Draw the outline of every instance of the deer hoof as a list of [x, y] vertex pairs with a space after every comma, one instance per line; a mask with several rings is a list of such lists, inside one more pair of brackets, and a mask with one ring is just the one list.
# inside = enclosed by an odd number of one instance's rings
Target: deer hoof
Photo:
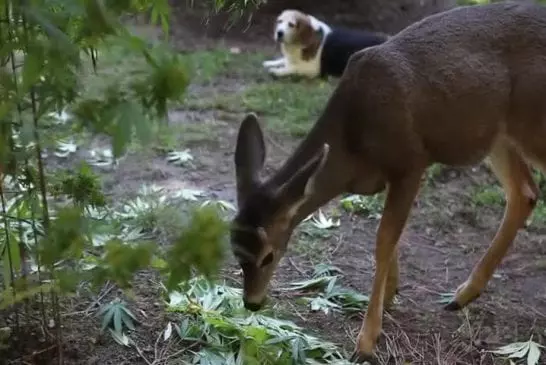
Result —
[[459, 303], [454, 300], [448, 303], [448, 304], [444, 306], [444, 310], [449, 311], [457, 311], [463, 308]]
[[372, 355], [364, 353], [359, 353], [358, 351], [354, 351], [351, 357], [350, 358], [350, 362], [355, 363], [372, 365], [376, 365], [378, 364], [377, 359], [374, 355]]
[[444, 309], [448, 311], [457, 311], [462, 309], [475, 300], [479, 297], [480, 297], [481, 293], [479, 292], [468, 300], [463, 304], [459, 303], [455, 297], [451, 302], [444, 306]]

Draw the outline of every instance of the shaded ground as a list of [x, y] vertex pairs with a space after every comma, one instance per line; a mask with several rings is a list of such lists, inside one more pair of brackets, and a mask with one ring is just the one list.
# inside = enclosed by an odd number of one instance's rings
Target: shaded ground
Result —
[[[532, 334], [535, 341], [545, 344], [546, 312], [546, 231], [543, 217], [539, 215], [529, 228], [521, 231], [515, 244], [482, 296], [465, 311], [454, 313], [442, 310], [441, 294], [452, 291], [464, 281], [492, 238], [502, 216], [502, 200], [491, 190], [496, 182], [484, 165], [463, 169], [436, 168], [431, 172], [415, 205], [400, 247], [401, 286], [397, 304], [385, 317], [384, 331], [379, 348], [382, 362], [394, 364], [495, 364], [493, 358], [482, 350], [517, 341], [527, 341]], [[272, 80], [261, 71], [261, 61], [274, 53], [272, 44], [232, 40], [210, 39], [186, 32], [183, 25], [176, 25], [175, 42], [185, 51], [207, 49], [193, 55], [200, 66], [186, 103], [172, 110], [171, 117], [172, 129], [158, 138], [154, 152], [144, 152], [136, 147], [114, 171], [103, 171], [106, 189], [112, 197], [119, 198], [130, 195], [144, 183], [152, 183], [174, 190], [186, 187], [196, 187], [206, 191], [210, 197], [234, 201], [233, 152], [237, 128], [245, 111], [257, 111], [266, 130], [268, 154], [266, 172], [270, 172], [286, 158], [319, 113], [335, 82]], [[373, 272], [373, 244], [378, 221], [340, 212], [341, 226], [324, 237], [299, 238], [277, 272], [271, 292], [274, 301], [280, 308], [289, 309], [299, 324], [351, 351], [361, 322], [361, 318], [311, 312], [297, 303], [294, 297], [275, 290], [284, 284], [309, 277], [316, 263], [328, 262], [344, 270], [343, 283], [363, 293], [369, 293]], [[134, 349], [124, 349], [107, 337], [97, 338], [98, 321], [91, 316], [94, 302], [66, 302], [64, 317], [66, 364], [146, 364]], [[144, 272], [135, 281], [135, 296], [130, 307], [142, 322], [133, 336], [145, 357], [153, 359], [165, 345], [156, 341], [164, 329], [169, 316], [163, 312], [159, 283], [154, 275]], [[191, 167], [176, 167], [167, 163], [162, 149], [182, 150], [189, 147], [195, 159]], [[34, 364], [50, 364], [51, 356], [47, 351], [34, 357]], [[115, 294], [115, 289], [106, 287], [97, 302], [103, 303]], [[224, 271], [236, 279], [236, 268], [231, 261]], [[65, 164], [60, 159], [50, 158], [50, 166]], [[12, 363], [33, 363], [29, 356]], [[178, 364], [174, 359], [160, 363]], [[332, 202], [330, 211], [339, 205]]]

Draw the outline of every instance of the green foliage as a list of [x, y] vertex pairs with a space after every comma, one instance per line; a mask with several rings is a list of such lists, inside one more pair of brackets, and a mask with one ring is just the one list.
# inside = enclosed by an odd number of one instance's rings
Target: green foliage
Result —
[[353, 195], [349, 195], [341, 199], [340, 204], [343, 209], [350, 213], [362, 215], [368, 218], [377, 219], [381, 218], [384, 202], [384, 192], [379, 194], [371, 195], [372, 196]]
[[505, 200], [504, 194], [501, 187], [497, 184], [493, 185], [484, 187], [481, 186], [477, 188], [473, 195], [472, 200], [475, 205], [480, 206], [488, 206], [490, 207], [501, 206], [504, 204]]
[[188, 280], [191, 277], [192, 269], [195, 268], [207, 278], [211, 278], [218, 270], [218, 266], [224, 255], [224, 246], [227, 230], [227, 224], [218, 213], [218, 209], [211, 205], [207, 205], [194, 210], [188, 226], [176, 240], [172, 247], [168, 251], [166, 260], [169, 271], [169, 276], [167, 282], [167, 289], [174, 289], [180, 282]]
[[201, 277], [196, 277], [186, 284], [181, 291], [173, 291], [169, 296], [168, 308], [172, 311], [183, 313], [185, 317], [180, 323], [174, 325], [176, 334], [184, 341], [204, 344], [188, 361], [192, 363], [223, 364], [302, 364], [311, 363], [322, 364], [329, 363], [344, 364], [348, 363], [335, 345], [304, 333], [300, 327], [289, 321], [274, 318], [264, 314], [254, 314], [247, 316], [240, 300], [241, 290], [224, 285], [214, 284]]
[[[4, 1], [0, 7], [0, 162], [2, 225], [0, 229], [0, 263], [4, 285], [0, 295], [0, 308], [6, 308], [42, 293], [52, 292], [53, 297], [73, 292], [83, 280], [98, 285], [111, 280], [122, 288], [129, 287], [134, 274], [141, 269], [158, 268], [173, 281], [188, 279], [193, 270], [210, 277], [217, 271], [222, 255], [226, 224], [214, 206], [197, 209], [193, 218], [186, 218], [187, 223], [169, 231], [173, 247], [162, 251], [157, 243], [160, 233], [155, 227], [163, 223], [160, 218], [176, 210], [160, 199], [157, 205], [133, 206], [127, 211], [116, 209], [102, 192], [100, 179], [86, 163], [51, 175], [46, 170], [46, 156], [51, 149], [58, 158], [65, 158], [77, 150], [74, 134], [82, 132], [109, 136], [113, 159], [121, 158], [135, 137], [144, 144], [149, 141], [150, 132], [167, 119], [167, 109], [170, 102], [181, 102], [188, 86], [191, 67], [187, 59], [160, 42], [153, 45], [130, 32], [120, 20], [128, 15], [145, 13], [168, 34], [170, 10], [168, 0], [111, 1], [107, 0], [37, 0], [32, 2]], [[113, 305], [105, 313], [112, 313], [116, 337], [126, 344], [124, 334], [119, 332], [119, 318], [130, 315]], [[113, 53], [129, 62], [113, 70], [102, 66], [117, 63], [109, 56]], [[53, 312], [59, 322], [57, 300], [53, 299]], [[182, 216], [170, 214], [172, 221]]]
[[128, 245], [118, 239], [114, 238], [105, 243], [104, 250], [104, 254], [99, 262], [102, 265], [95, 267], [93, 278], [95, 284], [102, 283], [108, 279], [114, 280], [119, 286], [124, 288], [129, 286], [134, 273], [140, 270], [150, 267], [152, 260], [154, 254], [157, 246], [149, 242], [141, 242], [137, 244]]
[[97, 316], [102, 316], [101, 331], [103, 331], [108, 328], [112, 328], [116, 333], [121, 336], [125, 327], [131, 331], [135, 330], [134, 322], [138, 321], [131, 311], [127, 308], [126, 303], [118, 299], [116, 299], [105, 305], [97, 312]]
[[330, 311], [341, 312], [358, 312], [364, 310], [370, 298], [354, 290], [340, 286], [338, 283], [339, 274], [343, 273], [339, 268], [330, 266], [325, 264], [320, 264], [316, 266], [312, 279], [310, 279], [291, 283], [287, 290], [311, 292], [319, 290], [316, 297], [304, 297], [303, 300], [309, 303], [312, 311], [322, 311], [327, 315]]
[[58, 181], [51, 186], [51, 194], [56, 197], [64, 196], [69, 197], [74, 203], [82, 208], [88, 206], [94, 208], [106, 206], [106, 199], [101, 190], [100, 181], [98, 176], [93, 171], [87, 163], [83, 162], [75, 173], [72, 171], [61, 171], [52, 178]]

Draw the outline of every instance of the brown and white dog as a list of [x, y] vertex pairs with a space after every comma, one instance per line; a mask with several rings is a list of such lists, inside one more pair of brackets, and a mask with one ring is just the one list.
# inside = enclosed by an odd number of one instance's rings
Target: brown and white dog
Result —
[[297, 10], [288, 9], [283, 11], [277, 18], [274, 33], [274, 39], [280, 46], [283, 57], [263, 62], [263, 66], [271, 74], [277, 76], [297, 75], [309, 77], [309, 78], [330, 76], [339, 77], [343, 72], [349, 58], [356, 51], [382, 43], [388, 39], [387, 35], [373, 32], [356, 30], [330, 26], [313, 16]]

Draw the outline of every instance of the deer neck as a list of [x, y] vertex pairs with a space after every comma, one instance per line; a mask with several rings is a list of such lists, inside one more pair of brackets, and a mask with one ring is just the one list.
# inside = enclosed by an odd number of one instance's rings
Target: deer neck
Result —
[[292, 225], [296, 226], [304, 219], [319, 208], [343, 192], [345, 187], [345, 179], [348, 175], [339, 173], [340, 166], [343, 166], [339, 143], [335, 142], [341, 139], [337, 137], [339, 132], [338, 128], [334, 128], [326, 122], [326, 118], [321, 118], [282, 166], [268, 181], [269, 186], [281, 186], [287, 182], [296, 172], [310, 161], [326, 143], [330, 145], [330, 151], [328, 159], [323, 168], [316, 177], [314, 192], [301, 203], [292, 219]]
[[282, 166], [272, 175], [265, 184], [269, 186], [280, 186], [287, 182], [294, 174], [315, 156], [325, 143], [328, 143], [331, 147], [334, 142], [332, 135], [334, 131], [328, 131], [327, 124], [325, 118], [320, 118], [307, 135], [300, 143], [296, 149], [288, 158]]

